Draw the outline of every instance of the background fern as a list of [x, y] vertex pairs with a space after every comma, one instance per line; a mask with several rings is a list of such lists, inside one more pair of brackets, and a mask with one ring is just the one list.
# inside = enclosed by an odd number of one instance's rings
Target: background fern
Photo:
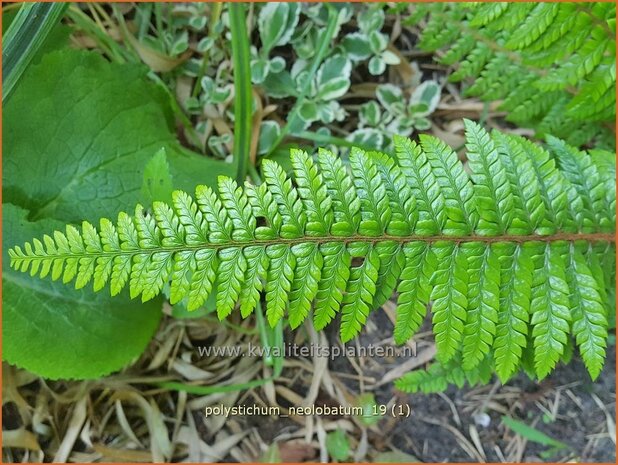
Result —
[[420, 48], [432, 51], [441, 50], [439, 61], [446, 65], [455, 65], [455, 71], [448, 77], [452, 81], [470, 81], [465, 95], [479, 97], [486, 101], [502, 100], [501, 108], [509, 113], [507, 119], [518, 125], [535, 129], [540, 134], [552, 134], [578, 146], [592, 141], [604, 147], [614, 147], [616, 62], [615, 57], [615, 3], [580, 2], [576, 3], [529, 2], [519, 3], [432, 3], [417, 5], [409, 23], [423, 22]]
[[568, 352], [573, 337], [592, 378], [597, 377], [604, 363], [609, 303], [614, 284], [615, 166], [608, 154], [598, 150], [589, 155], [551, 137], [546, 150], [519, 137], [489, 132], [466, 120], [467, 170], [448, 146], [432, 136], [423, 136], [420, 145], [401, 137], [395, 139], [396, 157], [353, 149], [348, 169], [341, 159], [322, 149], [316, 161], [303, 151], [292, 151], [293, 179], [275, 161], [262, 161], [264, 184], [239, 186], [227, 177], [219, 177], [218, 191], [198, 185], [194, 197], [176, 190], [171, 205], [155, 201], [151, 213], [138, 204], [133, 215], [120, 212], [116, 224], [102, 218], [99, 229], [84, 221], [80, 231], [72, 225], [9, 251], [12, 268], [82, 287], [91, 282], [96, 291], [108, 284], [113, 296], [128, 286], [131, 296], [151, 300], [170, 281], [170, 303], [185, 301], [190, 310], [201, 306], [211, 292], [216, 292], [218, 317], [224, 319], [238, 307], [243, 317], [250, 315], [265, 291], [267, 319], [272, 326], [286, 316], [292, 329], [299, 326], [313, 310], [314, 325], [321, 330], [341, 312], [340, 335], [344, 343], [359, 334], [369, 315], [397, 290], [398, 304], [394, 338], [400, 344], [411, 338], [421, 325], [430, 303], [439, 364], [427, 372], [411, 373], [397, 384], [402, 390], [433, 389], [447, 382], [477, 382], [495, 371], [503, 382], [521, 367], [543, 379]]

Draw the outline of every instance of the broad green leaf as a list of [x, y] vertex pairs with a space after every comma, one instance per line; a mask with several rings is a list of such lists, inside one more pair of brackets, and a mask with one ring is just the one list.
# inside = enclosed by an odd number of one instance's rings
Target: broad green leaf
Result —
[[263, 121], [260, 125], [260, 129], [259, 136], [257, 153], [260, 155], [264, 155], [268, 153], [273, 149], [275, 141], [276, 141], [280, 133], [280, 127], [278, 123], [274, 121], [269, 120]]
[[96, 53], [72, 50], [59, 50], [45, 55], [39, 63], [29, 68], [3, 111], [3, 200], [28, 209], [32, 219], [55, 218], [66, 222], [88, 220], [94, 223], [102, 216], [116, 215], [118, 211], [129, 208], [140, 200], [140, 189], [146, 164], [161, 148], [165, 148], [175, 187], [191, 190], [199, 183], [216, 184], [216, 174], [232, 173], [232, 166], [190, 153], [179, 146], [175, 139], [169, 105], [163, 92], [145, 79], [145, 69], [139, 66], [111, 64]]
[[[155, 299], [141, 305], [129, 300], [127, 291], [113, 298], [102, 292], [95, 293], [89, 287], [78, 290], [68, 289], [63, 283], [36, 279], [9, 268], [6, 253], [3, 260], [3, 358], [8, 362], [50, 379], [96, 379], [123, 368], [142, 353], [158, 326], [161, 315], [161, 299]], [[28, 211], [7, 203], [3, 204], [3, 222], [4, 240], [11, 242], [27, 235], [43, 235], [61, 227], [61, 223], [48, 219], [35, 222], [28, 221]]]
[[435, 81], [428, 80], [423, 82], [417, 87], [415, 89], [410, 98], [410, 104], [415, 104], [422, 103], [426, 105], [426, 109], [423, 113], [423, 115], [429, 115], [435, 110], [440, 100], [441, 94], [441, 86]]
[[350, 455], [350, 444], [346, 432], [342, 429], [338, 429], [327, 434], [326, 439], [326, 447], [329, 454], [334, 460], [341, 461], [346, 461]]
[[351, 62], [345, 56], [341, 55], [336, 55], [325, 60], [318, 70], [316, 78], [317, 98], [326, 101], [336, 99], [344, 95], [347, 91], [350, 85]]
[[401, 89], [391, 84], [382, 84], [377, 87], [376, 92], [376, 96], [383, 107], [389, 112], [395, 114], [403, 109], [404, 98]]
[[358, 15], [358, 26], [366, 35], [373, 31], [378, 31], [383, 27], [385, 18], [384, 11], [379, 7], [373, 7], [373, 6], [361, 11]]
[[170, 203], [173, 189], [173, 183], [168, 162], [167, 163], [166, 151], [162, 147], [147, 163], [144, 170], [141, 192], [141, 200], [145, 205], [149, 205], [156, 201]]
[[[112, 64], [95, 53], [65, 49], [48, 53], [28, 69], [3, 111], [3, 200], [22, 208], [31, 224], [86, 221], [96, 224], [101, 216], [114, 217], [140, 200], [144, 180], [153, 179], [146, 200], [168, 200], [169, 180], [161, 162], [164, 149], [175, 185], [193, 189], [198, 182], [215, 183], [215, 174], [230, 172], [232, 167], [188, 152], [176, 142], [168, 103], [162, 91], [146, 80], [144, 67]], [[32, 335], [34, 349], [30, 352], [21, 345], [26, 339], [4, 338], [4, 351], [6, 359], [47, 377], [94, 378], [119, 369], [138, 355], [153, 333], [160, 315], [160, 298], [141, 306], [122, 295], [111, 304], [103, 294], [94, 294], [85, 288], [76, 293], [55, 283], [37, 283], [5, 273], [6, 290], [20, 282], [19, 289], [3, 293], [4, 322], [14, 335]], [[66, 281], [77, 277], [76, 285], [81, 288], [93, 276], [96, 290], [109, 278], [112, 295], [117, 295], [130, 280], [134, 297], [143, 291], [142, 300], [148, 300], [161, 292], [164, 282], [173, 269], [169, 253], [154, 253], [150, 263], [142, 252], [133, 259], [127, 256], [99, 260], [68, 260], [64, 268], [60, 262], [50, 263], [49, 274]], [[142, 216], [141, 229], [145, 238], [138, 243], [136, 226], [125, 213], [119, 216], [117, 228], [124, 250], [161, 246], [153, 235], [154, 219]], [[173, 231], [174, 224], [168, 210], [161, 208], [158, 215], [163, 224], [169, 219], [167, 241], [182, 240]], [[117, 341], [106, 346], [105, 355], [96, 351], [106, 343], [91, 343], [87, 349], [84, 333], [95, 334], [103, 340]], [[101, 246], [115, 249], [117, 243], [108, 223], [102, 222], [107, 240]], [[58, 337], [70, 340], [75, 352], [65, 356], [58, 344]], [[184, 278], [178, 276], [176, 297], [186, 293]], [[185, 240], [198, 241], [203, 231], [194, 228]], [[62, 328], [55, 332], [43, 332], [39, 329], [51, 324]], [[68, 236], [67, 251], [79, 246]], [[51, 307], [45, 294], [51, 295], [55, 306]], [[62, 243], [62, 234], [55, 234], [56, 238]], [[76, 360], [76, 354], [82, 352], [83, 358]], [[23, 297], [22, 290], [31, 288]]]
[[386, 63], [378, 56], [374, 56], [369, 60], [368, 67], [369, 73], [375, 76], [379, 76], [379, 75], [383, 74], [386, 69]]
[[269, 73], [270, 69], [270, 63], [267, 59], [261, 58], [259, 59], [251, 60], [250, 64], [251, 68], [251, 81], [255, 84], [262, 84], [266, 78]]
[[300, 9], [300, 5], [295, 3], [277, 2], [268, 2], [261, 8], [258, 20], [258, 28], [262, 44], [262, 53], [267, 55], [273, 47], [287, 44], [292, 36], [298, 22]]
[[378, 30], [374, 30], [369, 33], [369, 41], [371, 49], [374, 54], [379, 54], [387, 47], [388, 43], [388, 36], [379, 32]]
[[361, 106], [359, 114], [362, 123], [371, 126], [378, 126], [381, 116], [380, 107], [375, 101], [371, 100]]
[[370, 56], [371, 52], [370, 44], [366, 35], [359, 32], [346, 34], [341, 43], [351, 60], [358, 61], [366, 59]]

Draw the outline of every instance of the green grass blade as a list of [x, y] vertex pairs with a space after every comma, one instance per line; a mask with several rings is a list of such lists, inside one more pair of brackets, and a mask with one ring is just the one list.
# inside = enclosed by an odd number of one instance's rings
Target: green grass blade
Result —
[[246, 24], [245, 4], [240, 3], [230, 3], [229, 8], [231, 33], [232, 37], [232, 53], [234, 72], [235, 99], [234, 108], [235, 114], [234, 137], [234, 160], [237, 165], [237, 172], [236, 179], [240, 186], [244, 183], [247, 173], [247, 165], [249, 164], [251, 137], [252, 109], [252, 94], [249, 43]]
[[24, 3], [3, 38], [2, 63], [2, 102], [6, 102], [11, 94], [20, 78], [45, 41], [52, 29], [58, 22], [64, 13], [68, 3], [40, 3]]
[[514, 432], [528, 440], [536, 443], [555, 448], [560, 449], [568, 448], [568, 445], [546, 435], [540, 431], [522, 422], [507, 416], [502, 416], [502, 422]]

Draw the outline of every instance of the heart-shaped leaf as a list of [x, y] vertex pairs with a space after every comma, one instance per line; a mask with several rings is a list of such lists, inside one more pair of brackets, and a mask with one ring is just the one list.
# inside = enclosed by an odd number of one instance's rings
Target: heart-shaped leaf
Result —
[[[198, 184], [214, 184], [219, 173], [231, 174], [234, 166], [196, 155], [181, 147], [175, 139], [172, 117], [166, 93], [145, 78], [146, 70], [142, 65], [119, 65], [110, 63], [96, 53], [71, 50], [59, 50], [44, 55], [39, 63], [30, 67], [4, 109], [3, 128], [3, 201], [4, 240], [17, 242], [33, 233], [49, 233], [59, 225], [87, 219], [97, 224], [100, 217], [115, 215], [142, 200], [144, 179], [162, 179], [169, 192], [168, 173], [174, 181], [174, 187], [192, 189]], [[73, 290], [49, 280], [37, 281], [9, 270], [7, 257], [3, 275], [3, 357], [8, 361], [49, 378], [95, 378], [119, 369], [140, 355], [157, 327], [161, 311], [161, 299], [143, 305], [123, 297], [112, 302], [103, 293], [96, 294], [89, 289]], [[152, 172], [154, 154], [165, 149], [169, 173]]]

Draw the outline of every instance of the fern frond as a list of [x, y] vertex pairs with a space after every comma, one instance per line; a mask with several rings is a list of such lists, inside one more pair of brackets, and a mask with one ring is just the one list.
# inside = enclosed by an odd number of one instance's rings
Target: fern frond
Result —
[[466, 371], [461, 365], [461, 359], [458, 357], [446, 363], [439, 362], [431, 364], [426, 370], [418, 370], [410, 372], [395, 381], [395, 387], [401, 391], [414, 393], [417, 392], [430, 393], [441, 392], [445, 390], [450, 383], [460, 388], [467, 383], [472, 386], [479, 384], [487, 384], [491, 378], [492, 374], [492, 364], [490, 358], [485, 358], [474, 368]]
[[[541, 134], [552, 134], [565, 139], [574, 145], [580, 145], [592, 141], [603, 144], [611, 130], [602, 123], [614, 126], [616, 97], [615, 50], [615, 3], [554, 3], [540, 2], [473, 4], [461, 3], [417, 5], [411, 22], [418, 22], [425, 18], [421, 33], [420, 48], [431, 51], [439, 51], [439, 62], [450, 66], [458, 64], [449, 79], [456, 82], [470, 80], [466, 95], [479, 97], [485, 101], [502, 100], [501, 108], [508, 112], [508, 118], [519, 125], [534, 128]], [[576, 130], [578, 125], [586, 128]]]
[[[394, 338], [402, 344], [416, 333], [430, 307], [440, 364], [459, 366], [455, 381], [481, 379], [489, 367], [504, 381], [532, 358], [536, 376], [545, 377], [570, 351], [569, 340], [573, 336], [591, 376], [598, 376], [605, 354], [609, 307], [614, 290], [613, 236], [615, 216], [615, 162], [608, 152], [580, 152], [556, 139], [549, 139], [547, 149], [515, 136], [487, 132], [478, 125], [466, 121], [468, 169], [448, 146], [433, 137], [422, 136], [420, 145], [401, 137], [395, 139], [396, 157], [353, 149], [349, 166], [329, 152], [321, 150], [316, 159], [301, 151], [292, 151], [292, 178], [273, 161], [263, 161], [264, 184], [238, 186], [231, 178], [219, 177], [217, 189], [199, 185], [194, 196], [178, 191], [172, 195], [172, 206], [157, 201], [148, 211], [138, 204], [133, 215], [120, 212], [116, 224], [102, 218], [99, 229], [87, 222], [58, 231], [9, 250], [11, 267], [32, 274], [75, 283], [77, 289], [91, 283], [96, 291], [109, 284], [113, 296], [128, 286], [131, 297], [152, 300], [169, 283], [171, 304], [184, 302], [191, 311], [201, 306], [214, 291], [218, 315], [222, 320], [238, 309], [244, 318], [251, 314], [264, 292], [267, 321], [273, 326], [285, 318], [294, 329], [312, 314], [315, 326], [321, 330], [340, 314], [340, 334], [344, 343], [358, 335], [371, 312], [383, 304], [395, 290], [399, 293]], [[416, 378], [406, 386], [419, 386], [424, 380]]]

